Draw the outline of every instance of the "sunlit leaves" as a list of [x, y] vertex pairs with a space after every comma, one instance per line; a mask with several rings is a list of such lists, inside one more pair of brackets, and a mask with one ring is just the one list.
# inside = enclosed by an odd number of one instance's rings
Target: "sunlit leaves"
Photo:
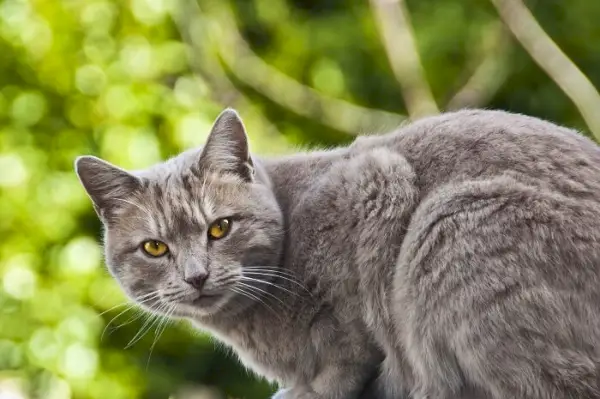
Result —
[[14, 124], [28, 126], [33, 125], [39, 122], [43, 117], [47, 109], [46, 100], [42, 94], [38, 92], [22, 92], [14, 98], [11, 107], [11, 115], [15, 123]]

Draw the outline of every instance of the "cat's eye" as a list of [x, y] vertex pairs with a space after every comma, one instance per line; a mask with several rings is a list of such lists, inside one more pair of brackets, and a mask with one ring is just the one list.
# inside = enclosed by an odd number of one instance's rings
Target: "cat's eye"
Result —
[[143, 243], [142, 246], [143, 251], [150, 256], [155, 257], [160, 257], [168, 253], [169, 249], [167, 245], [161, 241], [155, 240], [148, 240]]
[[223, 238], [227, 235], [231, 227], [231, 220], [227, 218], [223, 218], [217, 220], [210, 225], [208, 230], [208, 234], [209, 238], [214, 240]]

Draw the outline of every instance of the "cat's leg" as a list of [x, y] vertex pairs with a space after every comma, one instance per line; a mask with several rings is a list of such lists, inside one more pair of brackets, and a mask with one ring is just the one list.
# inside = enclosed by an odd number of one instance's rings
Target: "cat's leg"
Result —
[[385, 355], [378, 378], [372, 383], [368, 394], [379, 399], [407, 399], [412, 385], [411, 369], [398, 351], [394, 350], [394, 342], [391, 342], [393, 326], [389, 316], [388, 305], [394, 268], [399, 251], [399, 246], [418, 200], [418, 190], [415, 183], [417, 178], [408, 161], [401, 155], [385, 149], [378, 148], [365, 151], [339, 167], [337, 180], [344, 183], [337, 191], [343, 194], [349, 204], [355, 204], [356, 224], [354, 232], [356, 242], [355, 255], [356, 267], [360, 278], [359, 293], [363, 301], [363, 312], [365, 321]]
[[395, 280], [394, 314], [399, 335], [416, 377], [414, 399], [453, 399], [467, 385], [478, 387], [491, 398], [539, 399], [600, 398], [600, 312], [597, 305], [600, 282], [597, 270], [600, 259], [600, 232], [595, 225], [600, 218], [600, 206], [589, 202], [579, 202], [559, 195], [523, 185], [506, 176], [489, 181], [466, 182], [444, 187], [424, 201], [416, 211], [402, 248]]
[[366, 151], [351, 161], [349, 165], [339, 172], [350, 189], [342, 191], [350, 203], [358, 204], [361, 212], [355, 231], [357, 241], [355, 262], [360, 278], [360, 295], [364, 302], [364, 319], [385, 354], [378, 377], [371, 385], [366, 394], [378, 399], [408, 399], [412, 383], [412, 373], [401, 353], [394, 349], [393, 328], [388, 309], [394, 268], [399, 251], [399, 246], [418, 200], [418, 191], [416, 187], [416, 176], [411, 166], [403, 156], [385, 149], [378, 148]]
[[[347, 298], [336, 302], [337, 309], [335, 317], [353, 325], [347, 331], [360, 331], [357, 336], [344, 338], [348, 343], [357, 342], [361, 345], [376, 340], [381, 351], [386, 349], [383, 343], [391, 323], [387, 307], [395, 262], [398, 255], [401, 238], [418, 199], [415, 173], [404, 157], [386, 149], [377, 148], [353, 154], [347, 159], [340, 160], [322, 175], [303, 199], [295, 212], [305, 220], [313, 220], [308, 229], [294, 232], [313, 239], [323, 236], [328, 238], [322, 245], [328, 250], [317, 259], [314, 253], [307, 262], [331, 263], [329, 270], [336, 270], [336, 275], [328, 278], [338, 283], [337, 294]], [[339, 397], [350, 398], [357, 397], [356, 387], [363, 389], [381, 361], [382, 356], [375, 361], [365, 362], [365, 351], [352, 349], [355, 345], [342, 345], [336, 341], [337, 351], [345, 354], [344, 364], [362, 364], [360, 379], [348, 372], [337, 373], [329, 371], [321, 374], [312, 384], [316, 391], [324, 391], [326, 387], [337, 387]], [[395, 374], [385, 378], [379, 378], [377, 384], [387, 392], [401, 392], [395, 388], [403, 386], [400, 375]], [[344, 383], [351, 390], [342, 395], [340, 382]], [[398, 396], [378, 396], [378, 399], [405, 399]], [[303, 249], [297, 245], [293, 249], [301, 258]]]
[[381, 365], [380, 373], [362, 397], [360, 399], [409, 399], [412, 386], [413, 386], [413, 379], [411, 367], [407, 364], [405, 359], [396, 355], [395, 351], [390, 350], [387, 351], [386, 357]]
[[365, 368], [362, 364], [354, 365], [328, 365], [308, 384], [279, 390], [271, 399], [345, 399], [358, 398], [363, 388], [369, 377], [370, 370]]

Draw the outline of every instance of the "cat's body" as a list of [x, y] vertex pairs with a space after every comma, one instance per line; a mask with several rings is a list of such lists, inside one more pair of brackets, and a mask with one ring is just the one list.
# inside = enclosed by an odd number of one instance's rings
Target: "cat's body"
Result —
[[[356, 397], [384, 358], [376, 389], [380, 398], [450, 399], [463, 396], [467, 387], [488, 398], [600, 398], [600, 148], [574, 132], [537, 119], [494, 111], [464, 111], [421, 120], [388, 135], [359, 138], [351, 147], [274, 159], [248, 159], [244, 137], [232, 116], [219, 119], [202, 154], [193, 150], [135, 177], [88, 157], [77, 163], [79, 174], [107, 228], [107, 262], [127, 293], [142, 303], [159, 288], [158, 299], [143, 303], [151, 309], [189, 318], [234, 348], [246, 366], [286, 387], [276, 396], [287, 399], [331, 399]], [[165, 240], [174, 258], [147, 259], [136, 253], [133, 245], [146, 239]], [[230, 237], [212, 241], [204, 239], [211, 220], [234, 214]], [[181, 287], [195, 271], [206, 278], [198, 291], [216, 295], [198, 303], [190, 286]]]

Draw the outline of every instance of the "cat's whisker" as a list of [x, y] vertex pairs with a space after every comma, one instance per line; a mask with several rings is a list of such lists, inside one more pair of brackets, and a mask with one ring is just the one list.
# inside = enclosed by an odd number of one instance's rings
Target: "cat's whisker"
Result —
[[145, 298], [156, 294], [160, 292], [160, 290], [156, 289], [158, 290], [151, 291], [142, 295], [141, 295], [135, 298], [141, 299], [143, 299]]
[[259, 296], [262, 292], [262, 294], [267, 295], [272, 298], [276, 300], [280, 303], [285, 307], [287, 305], [282, 300], [273, 294], [267, 291], [255, 286], [250, 285], [240, 281], [236, 282], [238, 284], [249, 289], [252, 292], [256, 292]]
[[145, 312], [142, 310], [138, 308], [133, 308], [132, 310], [136, 312], [134, 315], [124, 322], [112, 328], [109, 334], [111, 334], [117, 330], [121, 328], [134, 322], [144, 316]]
[[132, 309], [137, 305], [135, 304], [130, 304], [126, 309], [122, 311], [111, 319], [105, 326], [101, 335], [100, 339], [101, 343], [102, 341], [107, 329], [108, 329], [113, 322], [114, 321], [124, 314]]
[[292, 278], [288, 278], [288, 277], [284, 275], [274, 274], [273, 275], [271, 271], [265, 271], [265, 272], [257, 270], [252, 270], [254, 271], [244, 271], [244, 275], [253, 275], [258, 276], [273, 277], [288, 281], [296, 285], [300, 288], [306, 292], [310, 294], [310, 291], [301, 283]]
[[280, 316], [274, 309], [261, 299], [251, 293], [246, 292], [242, 287], [230, 287], [230, 289], [234, 292], [246, 297], [259, 303], [263, 305], [273, 313], [279, 318], [280, 318]]
[[291, 277], [295, 277], [295, 274], [288, 270], [283, 269], [279, 267], [263, 266], [243, 266], [244, 270], [253, 270], [270, 271], [286, 275]]
[[120, 307], [126, 306], [130, 304], [129, 302], [123, 302], [109, 308], [98, 314], [98, 316], [102, 316]]
[[[142, 295], [137, 298], [137, 302], [131, 303], [129, 304], [125, 302], [116, 306], [112, 307], [106, 311], [103, 312], [99, 315], [102, 315], [112, 310], [121, 306], [129, 305], [126, 309], [122, 311], [111, 319], [105, 326], [101, 335], [100, 341], [102, 341], [105, 334], [107, 330], [113, 322], [119, 318], [124, 314], [131, 310], [137, 306], [145, 303], [149, 301], [154, 299], [159, 296], [159, 291], [157, 290], [146, 294]], [[124, 326], [139, 318], [138, 316], [122, 324], [112, 330], [111, 333]]]
[[234, 287], [230, 287], [231, 290], [237, 293], [241, 294], [258, 302], [262, 302], [260, 298], [252, 294], [245, 291], [242, 287], [236, 286]]
[[255, 267], [257, 266], [252, 267], [244, 266], [242, 270], [245, 272], [247, 271], [252, 272], [266, 272], [282, 276], [294, 281], [300, 284], [300, 281], [295, 274], [286, 270], [283, 270], [279, 268], [265, 267]]
[[[129, 305], [129, 302], [125, 301], [125, 302], [120, 303], [111, 307], [111, 308], [105, 310], [99, 314], [99, 316], [103, 316], [105, 314], [110, 312], [115, 309], [120, 307]], [[140, 296], [136, 298], [137, 302], [144, 299], [150, 296], [155, 295], [159, 292], [156, 290]]]
[[286, 288], [272, 282], [255, 278], [243, 275], [242, 274], [239, 278], [246, 281], [250, 281], [268, 285], [279, 289], [293, 295], [298, 296], [299, 296], [297, 293], [290, 290]]
[[[149, 331], [160, 316], [157, 314], [152, 314], [147, 319], [140, 330], [138, 332], [129, 342], [124, 349], [128, 349], [140, 340]], [[162, 304], [157, 310], [157, 312], [160, 312], [168, 306], [168, 304]]]
[[151, 346], [146, 367], [148, 369], [152, 354], [155, 346], [159, 341], [161, 336], [166, 329], [170, 321], [170, 317], [176, 309], [175, 305], [170, 305], [158, 325], [155, 332], [155, 337]]
[[134, 336], [128, 343], [124, 348], [124, 349], [128, 349], [129, 348], [136, 342], [137, 342], [138, 338], [145, 329], [150, 322], [154, 319], [155, 315], [151, 314], [149, 315], [145, 315], [149, 317], [147, 317], [142, 326]]
[[293, 281], [299, 284], [300, 284], [300, 281], [293, 275], [288, 273], [288, 274], [276, 271], [276, 270], [261, 269], [255, 268], [257, 269], [250, 269], [244, 268], [242, 273], [268, 273], [275, 276], [280, 276], [284, 278], [288, 279], [288, 281]]
[[132, 346], [137, 342], [138, 342], [145, 336], [154, 328], [155, 330], [155, 338], [154, 338], [152, 346], [154, 345], [154, 341], [156, 338], [156, 330], [155, 326], [160, 324], [162, 320], [162, 315], [158, 314], [156, 314], [151, 323], [139, 339], [132, 344]]
[[160, 296], [161, 292], [160, 290], [156, 290], [149, 293], [136, 297], [136, 302], [139, 304], [158, 298]]
[[269, 273], [277, 276], [288, 281], [293, 282], [303, 288], [305, 288], [301, 281], [292, 273], [287, 271], [281, 270], [277, 268], [250, 267], [244, 267], [243, 270], [244, 273], [248, 272], [257, 273]]

